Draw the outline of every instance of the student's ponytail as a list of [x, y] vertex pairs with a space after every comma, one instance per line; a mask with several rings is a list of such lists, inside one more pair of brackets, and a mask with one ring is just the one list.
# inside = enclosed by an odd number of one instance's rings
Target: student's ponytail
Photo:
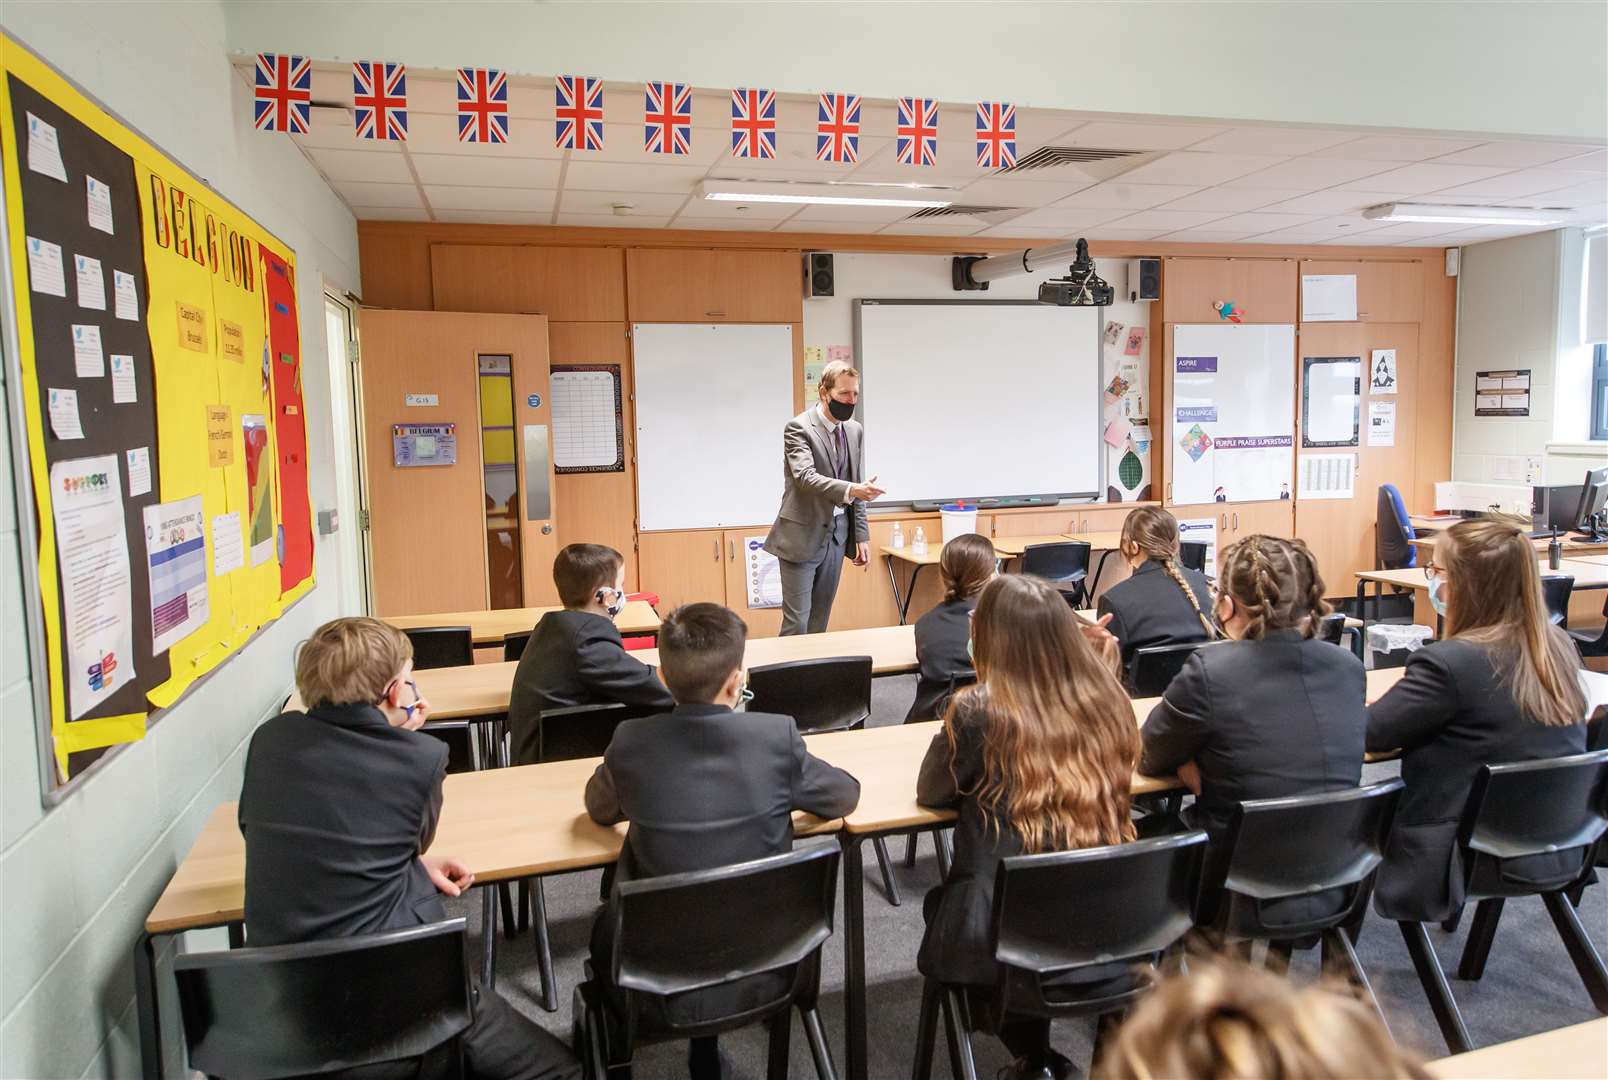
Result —
[[1180, 545], [1177, 521], [1171, 513], [1159, 507], [1144, 506], [1133, 509], [1124, 521], [1120, 540], [1124, 546], [1133, 545], [1149, 558], [1162, 564], [1168, 575], [1178, 586], [1200, 622], [1208, 640], [1214, 640], [1218, 635], [1218, 630], [1208, 614], [1201, 609], [1197, 596], [1183, 575], [1178, 562]]

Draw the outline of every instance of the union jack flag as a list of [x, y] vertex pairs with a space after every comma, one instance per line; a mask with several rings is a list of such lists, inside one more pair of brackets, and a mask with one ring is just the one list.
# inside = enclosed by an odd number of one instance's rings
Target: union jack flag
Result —
[[977, 165], [989, 168], [1000, 169], [1014, 166], [1016, 159], [1016, 121], [1014, 105], [984, 102], [977, 105], [976, 118]]
[[926, 166], [935, 166], [937, 147], [937, 104], [933, 99], [913, 98], [899, 98], [898, 103], [898, 119], [896, 131], [896, 158], [899, 163]]
[[407, 136], [407, 112], [405, 65], [377, 62], [355, 62], [353, 66], [356, 137], [369, 139], [405, 141]]
[[745, 89], [733, 89], [732, 94], [732, 150], [735, 157], [773, 159], [776, 155], [777, 125], [775, 92], [771, 90]]
[[819, 96], [816, 158], [820, 161], [843, 163], [854, 163], [858, 161], [858, 147], [861, 100], [859, 95], [834, 94], [824, 93]]
[[647, 82], [645, 86], [645, 150], [650, 153], [685, 155], [690, 153], [691, 107], [690, 88], [685, 84], [662, 82]]
[[457, 99], [458, 135], [460, 142], [502, 144], [508, 142], [509, 126], [508, 107], [508, 86], [505, 72], [497, 69], [457, 69]]
[[257, 54], [255, 80], [254, 124], [259, 131], [307, 133], [309, 129], [311, 96], [310, 63], [306, 58], [279, 54]]
[[601, 151], [603, 142], [602, 79], [591, 77], [562, 77], [555, 78], [556, 146], [561, 149], [573, 149]]

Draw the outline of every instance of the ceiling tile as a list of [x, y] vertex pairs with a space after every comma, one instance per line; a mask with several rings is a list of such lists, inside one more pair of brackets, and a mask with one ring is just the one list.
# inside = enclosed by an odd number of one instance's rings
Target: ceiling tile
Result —
[[411, 183], [402, 184], [352, 182], [337, 182], [332, 186], [349, 206], [387, 207], [392, 208], [410, 207], [424, 209], [417, 186]]
[[304, 151], [323, 174], [331, 180], [395, 183], [413, 183], [413, 177], [400, 149], [393, 143], [388, 149], [375, 151], [305, 147]]
[[[406, 76], [408, 110], [410, 114], [426, 112], [456, 116], [457, 107], [456, 100], [457, 87], [455, 70], [450, 77], [443, 78], [428, 76], [410, 69]], [[341, 100], [352, 100], [352, 80], [346, 79], [346, 96]], [[510, 87], [510, 98], [514, 97], [514, 88]]]
[[1293, 189], [1312, 191], [1354, 181], [1390, 169], [1387, 163], [1357, 159], [1301, 157], [1234, 180], [1227, 186]]
[[866, 138], [861, 139], [861, 164], [851, 172], [850, 179], [961, 185], [989, 174], [989, 170], [976, 164], [973, 140], [939, 140], [935, 165], [919, 166], [901, 163], [897, 160], [896, 147], [892, 139], [885, 140], [875, 154], [867, 154]]
[[622, 217], [609, 214], [583, 214], [559, 212], [555, 224], [563, 226], [606, 228], [661, 228], [667, 226], [670, 220], [669, 216], [633, 215]]
[[566, 186], [559, 196], [556, 209], [562, 214], [612, 215], [615, 204], [629, 205], [632, 209], [631, 216], [661, 217], [667, 219], [673, 216], [687, 200], [688, 196], [680, 194], [641, 192], [598, 192], [577, 190]]
[[775, 231], [786, 232], [812, 232], [854, 234], [870, 234], [877, 231], [879, 225], [863, 221], [853, 222], [831, 221], [801, 221], [796, 218], [776, 224]]
[[[933, 219], [931, 220], [905, 221], [893, 223], [878, 230], [878, 235], [901, 235], [946, 236], [962, 237], [987, 234], [975, 224], [956, 221], [952, 219]], [[1008, 224], [1001, 227], [1001, 232], [995, 235], [1012, 236], [1031, 236], [1030, 232], [1013, 232]]]
[[566, 167], [564, 174], [564, 188], [597, 191], [635, 191], [689, 194], [704, 177], [706, 170], [698, 166], [646, 165], [591, 161], [572, 157]]
[[1403, 166], [1370, 176], [1349, 186], [1372, 191], [1390, 192], [1403, 195], [1421, 194], [1489, 178], [1505, 172], [1501, 168], [1439, 164], [1430, 161]]
[[1447, 227], [1444, 223], [1413, 223], [1386, 224], [1376, 229], [1370, 230], [1369, 235], [1377, 239], [1378, 243], [1393, 243], [1403, 240], [1419, 240], [1444, 233]]
[[410, 153], [471, 154], [475, 156], [558, 159], [565, 153], [555, 147], [552, 124], [535, 121], [510, 125], [510, 143], [466, 144], [459, 141], [455, 116], [429, 113], [410, 113], [407, 145]]
[[1057, 144], [1084, 147], [1156, 151], [1180, 149], [1225, 131], [1222, 126], [1138, 123], [1132, 122], [1095, 120], [1078, 127], [1055, 140]]
[[960, 200], [972, 205], [1014, 206], [1031, 208], [1045, 206], [1091, 186], [1088, 182], [1081, 179], [1059, 182], [1017, 179], [990, 176], [970, 183], [962, 189]]
[[647, 165], [695, 165], [707, 167], [729, 151], [729, 141], [716, 132], [711, 132], [705, 129], [695, 129], [691, 136], [688, 155], [649, 154], [645, 148], [644, 125], [639, 121], [632, 123], [604, 123], [603, 145], [600, 151], [573, 150], [569, 153], [576, 160], [624, 162]]
[[1172, 209], [1152, 209], [1143, 211], [1109, 222], [1113, 227], [1127, 229], [1164, 228], [1174, 230], [1199, 226], [1224, 217], [1226, 213], [1219, 211], [1183, 211]]
[[1316, 244], [1327, 238], [1330, 234], [1298, 228], [1287, 228], [1261, 232], [1253, 232], [1245, 238], [1245, 242], [1259, 244]]
[[1218, 153], [1202, 153], [1191, 150], [1171, 153], [1121, 174], [1123, 183], [1160, 184], [1180, 184], [1198, 187], [1217, 184], [1274, 166], [1285, 159], [1279, 156]]
[[1076, 239], [1074, 232], [1066, 228], [1031, 226], [1024, 226], [1012, 222], [1002, 225], [985, 228], [972, 235], [987, 237], [999, 237], [1029, 239]]
[[1157, 239], [1167, 242], [1222, 243], [1231, 243], [1240, 241], [1255, 233], [1244, 230], [1225, 231], [1208, 228], [1187, 229], [1163, 235]]
[[1483, 140], [1408, 136], [1389, 136], [1378, 135], [1361, 137], [1317, 152], [1315, 156], [1402, 162], [1419, 161], [1461, 151], [1480, 145]]
[[426, 185], [425, 194], [431, 206], [440, 216], [442, 211], [513, 211], [551, 213], [555, 196], [554, 190], [484, 187], [449, 185]]
[[778, 222], [770, 219], [732, 218], [692, 218], [683, 214], [672, 220], [668, 228], [673, 229], [698, 230], [743, 231], [765, 232], [771, 231]]
[[1545, 142], [1503, 141], [1488, 143], [1435, 158], [1436, 163], [1502, 167], [1513, 169], [1532, 167], [1579, 156], [1593, 148], [1581, 144]]
[[494, 187], [530, 187], [553, 189], [557, 187], [562, 163], [557, 159], [487, 157], [467, 154], [439, 154], [409, 153], [421, 183]]
[[1328, 244], [1338, 245], [1375, 246], [1388, 246], [1396, 241], [1379, 237], [1380, 230], [1368, 230], [1360, 233], [1350, 234], [1336, 234], [1328, 236], [1317, 242]]
[[[777, 221], [792, 217], [799, 209], [799, 205], [758, 202], [751, 204], [693, 199], [686, 202], [678, 217], [715, 220], [744, 221], [756, 222], [754, 228], [768, 228]], [[687, 225], [682, 227], [703, 227]]]
[[425, 221], [430, 220], [428, 213], [422, 208], [376, 207], [351, 207], [352, 212], [358, 220]]
[[435, 213], [436, 219], [444, 222], [459, 223], [536, 225], [550, 225], [552, 215], [548, 212], [499, 209], [471, 210], [443, 210], [437, 209]]
[[1600, 208], [1603, 203], [1608, 202], [1608, 179], [1602, 179], [1597, 181], [1580, 184], [1535, 196], [1533, 201], [1543, 205], [1590, 209]]
[[1185, 210], [1218, 211], [1224, 213], [1254, 210], [1301, 194], [1301, 189], [1251, 188], [1239, 188], [1223, 186], [1206, 189], [1165, 204], [1162, 208], [1170, 210]]
[[1346, 213], [1393, 200], [1394, 196], [1388, 193], [1341, 189], [1329, 189], [1310, 193], [1269, 205], [1266, 209], [1276, 212], [1303, 213]]
[[909, 207], [875, 206], [841, 206], [807, 205], [798, 209], [798, 214], [789, 220], [796, 221], [861, 221], [868, 230], [875, 224], [888, 224], [909, 217], [916, 209]]
[[1240, 214], [1220, 219], [1212, 223], [1213, 228], [1226, 231], [1239, 229], [1264, 232], [1282, 229], [1293, 229], [1317, 220], [1317, 215], [1258, 212]]
[[1125, 240], [1142, 241], [1155, 240], [1169, 230], [1163, 229], [1131, 229], [1123, 228], [1118, 224], [1091, 227], [1084, 235], [1089, 239], [1119, 241]]
[[1130, 209], [1104, 209], [1082, 208], [1059, 205], [1030, 211], [1012, 220], [1011, 224], [1044, 228], [1061, 229], [1085, 227], [1114, 221], [1131, 213]]
[[[353, 115], [349, 109], [315, 108], [310, 113], [309, 133], [289, 136], [294, 141], [304, 147], [324, 147], [336, 149], [358, 149], [365, 145], [372, 145], [367, 141], [358, 141], [355, 136]], [[265, 133], [264, 137], [284, 137]]]
[[1191, 150], [1215, 153], [1297, 155], [1312, 153], [1356, 138], [1355, 132], [1341, 132], [1307, 129], [1264, 127], [1243, 127], [1232, 129], [1192, 145]]
[[1577, 174], [1565, 171], [1531, 169], [1513, 172], [1439, 190], [1436, 195], [1449, 195], [1467, 197], [1514, 198], [1567, 187], [1577, 182]]
[[1198, 190], [1200, 186], [1168, 185], [1135, 185], [1117, 181], [1109, 181], [1083, 190], [1057, 203], [1056, 207], [1070, 207], [1084, 209], [1147, 209], [1175, 200]]
[[1587, 172], [1595, 176], [1599, 176], [1608, 173], [1608, 150], [1597, 150], [1581, 156], [1565, 159], [1552, 163], [1551, 168], [1555, 169]]

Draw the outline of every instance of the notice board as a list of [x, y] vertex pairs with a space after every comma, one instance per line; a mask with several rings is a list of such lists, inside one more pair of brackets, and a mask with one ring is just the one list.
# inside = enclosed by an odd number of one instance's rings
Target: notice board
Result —
[[7, 386], [18, 453], [14, 468], [34, 514], [20, 527], [30, 538], [39, 598], [30, 632], [48, 705], [49, 747], [57, 786], [83, 771], [108, 747], [143, 737], [151, 710], [167, 707], [313, 585], [312, 544], [293, 251], [10, 38], [0, 38], [0, 150], [5, 186], [9, 326]]

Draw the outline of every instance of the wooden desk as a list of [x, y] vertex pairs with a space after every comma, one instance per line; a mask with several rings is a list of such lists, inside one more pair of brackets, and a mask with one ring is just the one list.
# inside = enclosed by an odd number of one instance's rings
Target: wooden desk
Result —
[[993, 546], [999, 555], [1006, 558], [1016, 558], [1021, 556], [1027, 547], [1047, 544], [1066, 543], [1071, 538], [1063, 534], [1044, 534], [1036, 535], [1005, 537], [997, 537], [992, 540]]
[[1432, 1075], [1450, 1080], [1599, 1080], [1608, 1074], [1608, 1018], [1602, 1018], [1432, 1061], [1425, 1066]]
[[1408, 514], [1408, 521], [1415, 530], [1422, 529], [1433, 531], [1450, 527], [1463, 519], [1460, 515], [1454, 514]]
[[1608, 565], [1608, 553], [1602, 554], [1583, 554], [1574, 556], [1571, 561], [1582, 562], [1597, 565]]
[[[384, 621], [400, 629], [441, 626], [469, 625], [475, 645], [501, 645], [506, 634], [531, 631], [544, 614], [564, 609], [557, 606], [534, 607], [412, 615], [386, 616]], [[646, 601], [628, 601], [615, 623], [622, 634], [653, 633], [660, 627], [660, 618]]]
[[[1560, 535], [1559, 540], [1565, 557], [1579, 555], [1595, 555], [1603, 552], [1605, 545], [1572, 539], [1567, 535]], [[1539, 558], [1544, 560], [1551, 538], [1531, 538], [1531, 544], [1536, 550]], [[1414, 538], [1408, 542], [1422, 551], [1432, 548], [1436, 539], [1432, 536]]]

